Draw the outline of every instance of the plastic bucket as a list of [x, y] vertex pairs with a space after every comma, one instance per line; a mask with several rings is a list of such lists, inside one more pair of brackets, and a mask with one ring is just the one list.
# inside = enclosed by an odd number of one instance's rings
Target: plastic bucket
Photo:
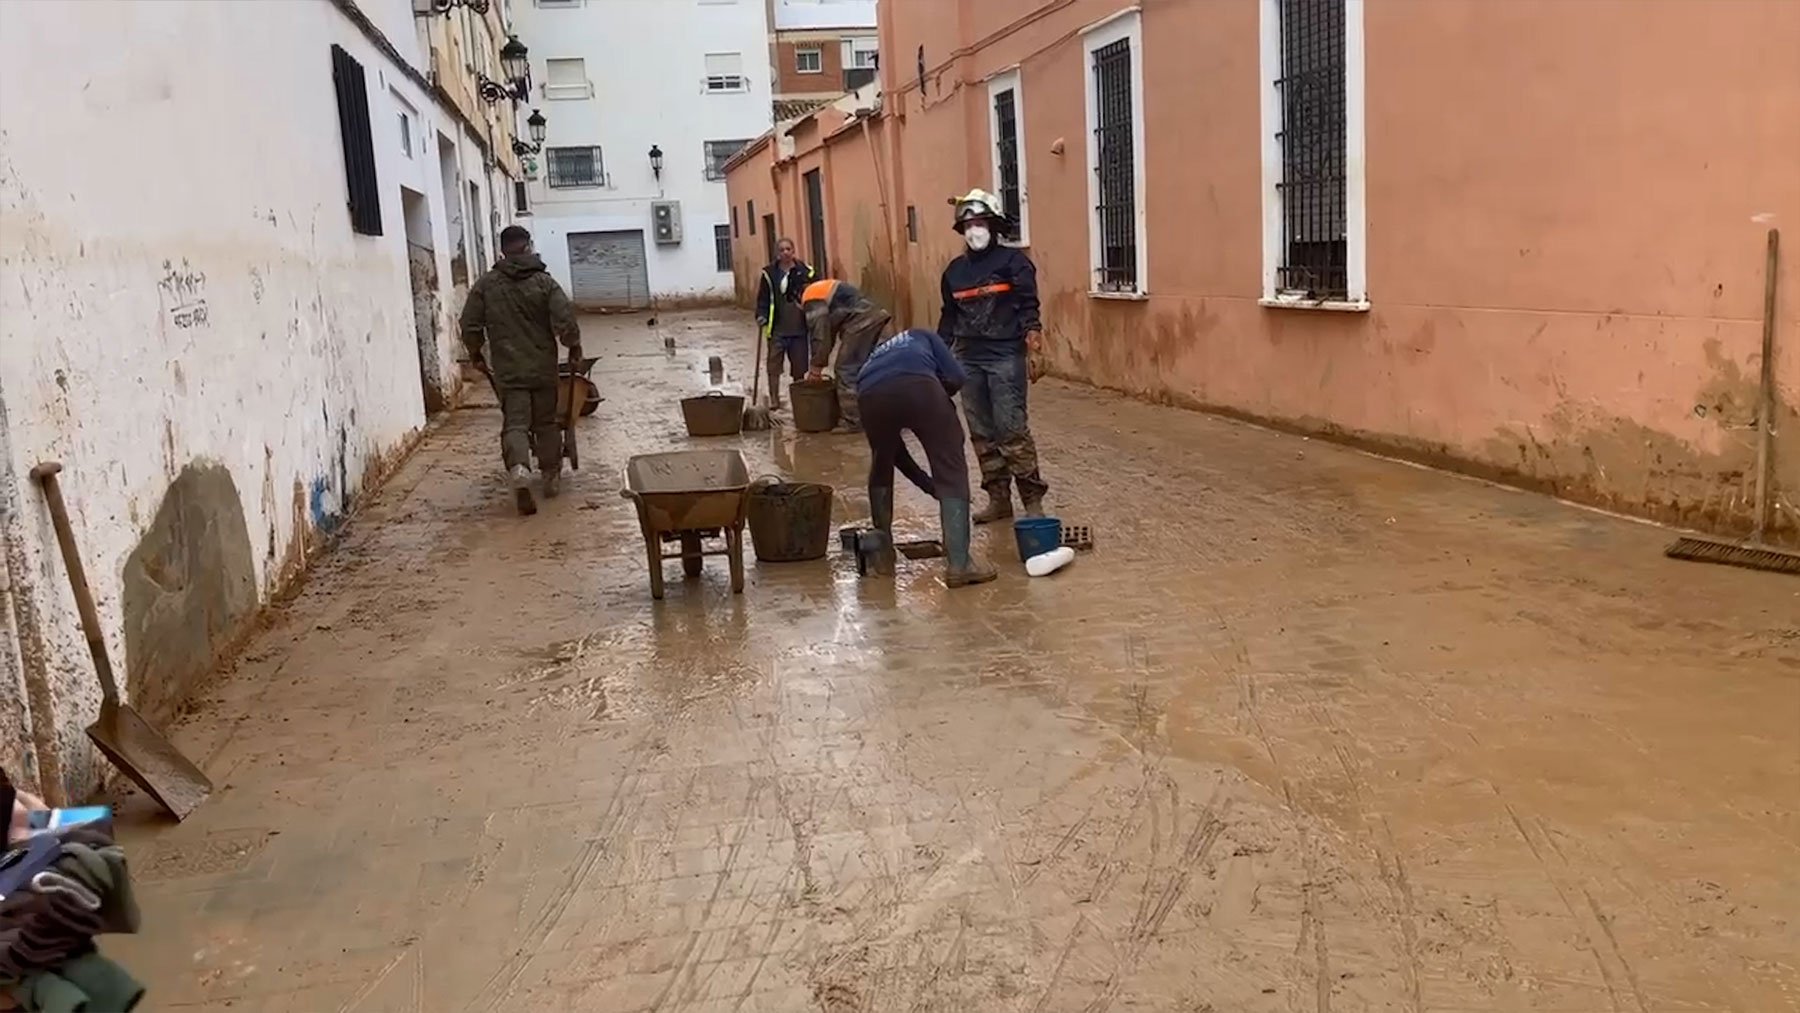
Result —
[[778, 480], [760, 479], [750, 487], [747, 519], [756, 558], [760, 562], [793, 562], [819, 559], [826, 555], [832, 534], [831, 517], [834, 489], [826, 485], [811, 483], [789, 483]]
[[1015, 537], [1021, 561], [1057, 548], [1062, 544], [1062, 525], [1060, 519], [1047, 517], [1017, 519], [1014, 523]]
[[823, 432], [831, 430], [839, 422], [840, 410], [835, 381], [822, 379], [797, 381], [790, 384], [789, 391], [795, 429], [803, 432]]
[[686, 398], [681, 401], [681, 408], [688, 435], [696, 437], [728, 435], [741, 433], [744, 396], [726, 395], [718, 391], [711, 391], [704, 395]]

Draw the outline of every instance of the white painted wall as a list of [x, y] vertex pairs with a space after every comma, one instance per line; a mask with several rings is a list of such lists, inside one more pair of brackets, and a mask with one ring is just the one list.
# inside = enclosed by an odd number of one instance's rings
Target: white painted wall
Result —
[[[80, 733], [97, 709], [97, 692], [48, 517], [26, 470], [45, 458], [64, 463], [64, 486], [117, 668], [125, 665], [120, 609], [121, 570], [178, 472], [197, 460], [228, 468], [241, 501], [263, 595], [309, 530], [332, 525], [359, 489], [365, 471], [400, 448], [425, 419], [399, 187], [412, 187], [426, 196], [446, 318], [455, 310], [448, 286], [450, 244], [436, 147], [439, 130], [458, 139], [457, 160], [491, 200], [479, 153], [464, 131], [329, 2], [88, 1], [8, 5], [0, 48], [0, 409], [4, 416], [0, 492], [14, 492], [17, 509], [0, 515], [0, 534], [24, 563], [9, 572], [14, 594], [27, 594], [40, 612], [66, 783], [77, 793], [93, 785], [96, 771]], [[384, 236], [360, 236], [351, 231], [330, 52], [335, 42], [365, 66], [378, 165]], [[360, 0], [397, 48], [421, 61], [407, 0]], [[453, 329], [441, 327], [437, 344], [440, 377], [454, 385]], [[399, 147], [400, 102], [419, 113], [411, 159]]]
[[848, 28], [875, 28], [877, 24], [877, 0], [776, 0], [774, 10], [775, 29], [779, 31]]
[[[730, 222], [724, 180], [707, 181], [702, 145], [706, 140], [754, 139], [772, 125], [767, 14], [762, 0], [588, 0], [571, 6], [550, 7], [521, 2], [514, 9], [517, 32], [530, 51], [537, 93], [532, 100], [548, 120], [546, 146], [602, 146], [610, 185], [600, 188], [550, 189], [541, 177], [529, 187], [533, 214], [527, 224], [551, 273], [569, 289], [568, 233], [641, 229], [646, 232], [649, 285], [659, 300], [732, 298], [733, 274], [717, 269], [713, 226]], [[548, 58], [582, 57], [593, 97], [554, 100], [543, 93]], [[742, 93], [709, 94], [702, 90], [706, 53], [740, 52], [749, 87]], [[651, 201], [661, 199], [680, 200], [685, 238], [679, 246], [656, 246], [651, 233]], [[661, 184], [653, 177], [647, 153], [654, 144], [665, 152]]]

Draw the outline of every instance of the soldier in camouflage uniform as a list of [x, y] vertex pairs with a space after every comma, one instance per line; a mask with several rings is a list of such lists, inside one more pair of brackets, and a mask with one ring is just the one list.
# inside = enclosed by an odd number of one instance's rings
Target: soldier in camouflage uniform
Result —
[[563, 441], [557, 412], [558, 341], [571, 349], [571, 360], [580, 358], [578, 325], [570, 300], [533, 251], [530, 233], [520, 226], [509, 226], [500, 234], [502, 259], [472, 286], [460, 318], [461, 333], [474, 366], [492, 380], [503, 415], [501, 450], [521, 514], [535, 513], [537, 507], [530, 488], [530, 457], [535, 447], [544, 495], [556, 496], [562, 467]]
[[1016, 484], [1026, 516], [1040, 516], [1047, 486], [1040, 474], [1035, 443], [1028, 426], [1027, 403], [1029, 385], [1041, 376], [1042, 334], [1034, 264], [1022, 250], [998, 242], [1011, 227], [994, 196], [976, 189], [955, 202], [954, 225], [968, 248], [947, 266], [941, 280], [942, 310], [938, 332], [952, 345], [969, 379], [960, 393], [972, 443], [978, 458], [987, 504], [972, 520], [979, 525], [1013, 517], [1011, 487]]

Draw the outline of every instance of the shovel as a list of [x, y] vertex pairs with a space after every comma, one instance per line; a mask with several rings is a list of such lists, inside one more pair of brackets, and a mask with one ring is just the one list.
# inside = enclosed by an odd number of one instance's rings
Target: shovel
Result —
[[571, 470], [580, 470], [580, 464], [576, 428], [585, 399], [579, 369], [582, 356], [580, 345], [569, 347], [569, 376], [566, 394], [568, 400], [561, 417], [563, 446], [563, 455], [568, 460]]
[[102, 689], [101, 710], [97, 721], [86, 729], [89, 738], [107, 758], [176, 819], [184, 819], [208, 797], [214, 787], [208, 777], [131, 707], [122, 703], [101, 631], [98, 617], [56, 475], [63, 469], [58, 462], [45, 462], [32, 469], [30, 475], [42, 487], [79, 611], [81, 623]]

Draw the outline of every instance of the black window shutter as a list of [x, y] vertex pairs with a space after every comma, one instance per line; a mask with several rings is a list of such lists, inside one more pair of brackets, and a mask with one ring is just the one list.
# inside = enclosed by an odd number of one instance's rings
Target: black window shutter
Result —
[[364, 68], [342, 46], [332, 45], [333, 73], [345, 165], [349, 208], [353, 230], [362, 234], [376, 236], [383, 235], [378, 182]]

